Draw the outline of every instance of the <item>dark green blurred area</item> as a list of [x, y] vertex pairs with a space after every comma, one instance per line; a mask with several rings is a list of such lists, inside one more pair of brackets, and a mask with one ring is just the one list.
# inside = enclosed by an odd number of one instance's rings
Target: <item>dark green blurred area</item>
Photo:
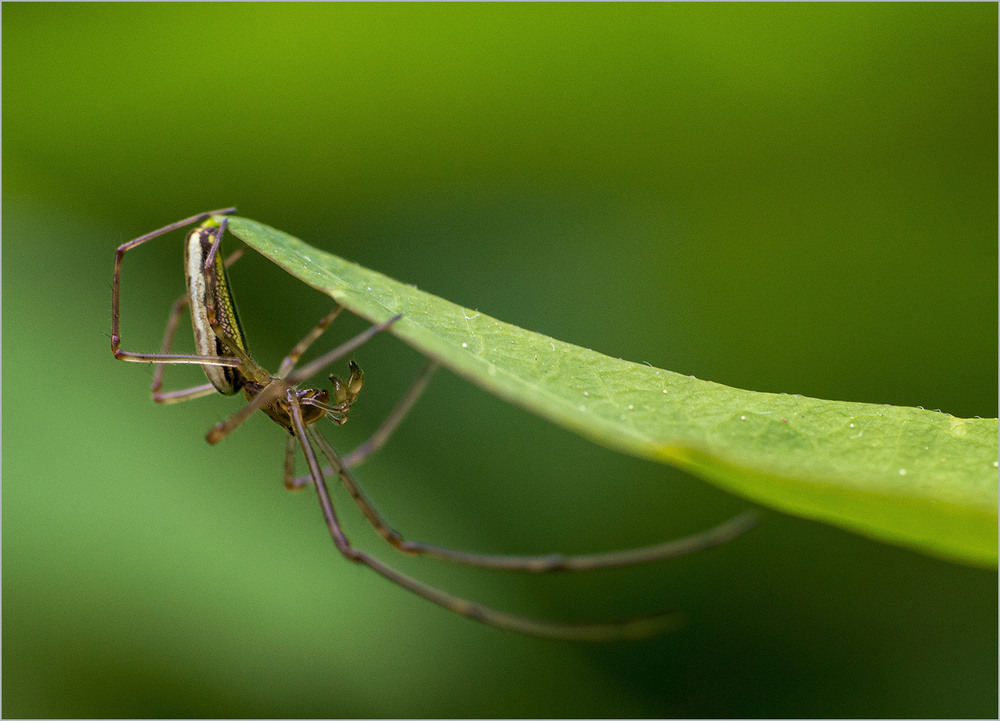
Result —
[[[590, 716], [993, 716], [997, 709], [997, 574], [953, 565], [777, 513], [726, 548], [644, 569], [526, 578], [392, 557], [340, 496], [341, 514], [357, 542], [422, 578], [504, 609], [556, 618], [609, 617], [676, 606], [689, 616], [684, 630], [646, 642], [599, 646], [543, 642], [484, 628], [425, 603], [335, 555], [311, 494], [288, 494], [281, 485], [282, 432], [258, 417], [213, 449], [203, 434], [241, 404], [223, 397], [158, 408], [147, 397], [151, 368], [114, 361], [109, 351], [111, 269], [117, 244], [186, 215], [227, 205], [316, 245], [494, 317], [613, 355], [750, 389], [936, 408], [961, 416], [997, 415], [997, 8], [996, 4], [802, 5], [4, 5], [3, 10], [3, 712], [4, 716]], [[597, 551], [656, 542], [719, 522], [748, 504], [676, 471], [604, 451], [441, 372], [392, 443], [358, 470], [359, 479], [404, 535], [446, 545], [491, 552]], [[246, 257], [232, 273], [252, 349], [271, 368], [332, 303], [257, 257]], [[125, 348], [156, 350], [170, 304], [183, 290], [179, 235], [141, 247], [126, 259], [122, 303]], [[372, 432], [421, 366], [419, 356], [389, 336], [357, 351], [367, 384], [348, 425], [328, 433], [344, 452]], [[192, 369], [171, 369], [173, 387], [203, 382]], [[364, 327], [340, 320], [328, 344]]]

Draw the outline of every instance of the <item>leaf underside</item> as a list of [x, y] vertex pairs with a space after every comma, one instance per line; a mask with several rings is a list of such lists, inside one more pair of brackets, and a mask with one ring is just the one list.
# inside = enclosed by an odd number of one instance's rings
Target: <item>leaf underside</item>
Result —
[[374, 323], [403, 314], [389, 330], [412, 347], [495, 395], [608, 448], [673, 465], [756, 502], [799, 516], [824, 521], [876, 539], [913, 548], [939, 557], [983, 567], [997, 567], [998, 419], [964, 419], [916, 408], [834, 401], [737, 389], [645, 365], [617, 359], [496, 320], [310, 246], [278, 230], [244, 218], [229, 217], [228, 228], [239, 239], [299, 279], [326, 294], [356, 314]]

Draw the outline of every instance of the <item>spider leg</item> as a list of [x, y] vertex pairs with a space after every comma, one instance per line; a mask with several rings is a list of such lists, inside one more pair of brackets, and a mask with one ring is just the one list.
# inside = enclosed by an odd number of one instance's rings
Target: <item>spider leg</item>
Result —
[[371, 326], [351, 339], [302, 367], [286, 373], [285, 379], [294, 385], [318, 373], [324, 368], [357, 348], [365, 343], [378, 333], [384, 330], [400, 319], [403, 315], [399, 314], [386, 321]]
[[678, 626], [682, 617], [676, 612], [667, 612], [604, 622], [565, 623], [507, 613], [445, 592], [397, 571], [374, 557], [352, 546], [340, 526], [302, 415], [302, 411], [293, 389], [288, 389], [287, 398], [293, 429], [305, 456], [328, 530], [339, 552], [347, 559], [366, 566], [393, 583], [449, 611], [494, 627], [546, 638], [595, 642], [643, 638]]
[[295, 479], [294, 475], [295, 469], [295, 460], [294, 453], [296, 445], [296, 441], [294, 436], [290, 435], [286, 440], [284, 467], [284, 481], [286, 488], [292, 489]]
[[338, 305], [326, 316], [320, 320], [314, 328], [295, 346], [283, 360], [275, 376], [284, 379], [291, 371], [304, 353], [311, 345], [326, 329], [340, 313], [344, 306]]
[[121, 350], [120, 313], [120, 281], [123, 259], [126, 252], [148, 241], [172, 231], [203, 220], [217, 214], [232, 212], [235, 208], [229, 208], [199, 214], [171, 224], [121, 245], [116, 251], [112, 289], [112, 326], [111, 343], [113, 353], [117, 359], [126, 361], [177, 364], [190, 364], [238, 367], [239, 361], [235, 359], [186, 354], [157, 354], [137, 353]]
[[757, 511], [746, 511], [720, 524], [696, 534], [649, 546], [619, 551], [580, 555], [549, 554], [536, 556], [522, 556], [487, 554], [460, 551], [418, 541], [408, 541], [386, 521], [373, 505], [338, 455], [316, 428], [310, 427], [310, 435], [374, 529], [391, 545], [404, 553], [432, 557], [456, 563], [499, 570], [534, 572], [579, 571], [636, 565], [689, 555], [724, 543], [751, 529], [758, 522]]
[[263, 389], [246, 404], [235, 413], [214, 426], [206, 435], [206, 441], [213, 446], [226, 437], [243, 423], [255, 412], [267, 404], [274, 401], [288, 387], [278, 380], [267, 387]]

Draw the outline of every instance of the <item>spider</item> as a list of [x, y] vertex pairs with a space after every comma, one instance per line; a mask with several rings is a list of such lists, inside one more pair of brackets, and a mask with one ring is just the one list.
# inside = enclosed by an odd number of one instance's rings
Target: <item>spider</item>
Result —
[[[374, 326], [301, 367], [299, 360], [344, 308], [336, 306], [292, 349], [272, 375], [251, 357], [230, 288], [226, 269], [244, 253], [242, 248], [224, 261], [219, 250], [232, 208], [194, 215], [129, 241], [116, 250], [112, 290], [112, 351], [118, 360], [157, 364], [152, 383], [152, 398], [159, 403], [176, 403], [215, 393], [234, 395], [242, 391], [248, 403], [211, 429], [205, 439], [216, 445], [258, 410], [263, 412], [287, 432], [283, 480], [290, 490], [314, 486], [327, 529], [338, 551], [347, 559], [366, 566], [389, 581], [456, 614], [502, 629], [548, 638], [590, 641], [607, 641], [644, 637], [676, 627], [681, 617], [675, 610], [606, 621], [566, 622], [512, 614], [452, 594], [397, 571], [378, 558], [353, 546], [343, 531], [327, 488], [327, 479], [336, 475], [378, 534], [402, 553], [498, 570], [534, 572], [579, 571], [634, 565], [685, 555], [720, 544], [750, 529], [756, 518], [750, 511], [698, 534], [648, 547], [587, 555], [508, 556], [466, 552], [405, 539], [377, 511], [349, 470], [383, 445], [424, 390], [437, 362], [430, 360], [391, 413], [371, 437], [342, 459], [319, 431], [318, 422], [325, 417], [337, 425], [344, 424], [365, 380], [359, 365], [350, 360], [346, 382], [331, 374], [332, 392], [314, 388], [300, 388], [300, 384], [348, 354], [402, 318], [398, 315]], [[172, 306], [160, 353], [136, 353], [121, 349], [120, 316], [120, 278], [124, 254], [150, 240], [196, 223], [201, 224], [187, 234], [184, 257], [187, 291]], [[163, 376], [167, 364], [200, 364], [210, 383], [179, 390], [163, 392]], [[173, 354], [170, 348], [184, 309], [189, 307], [197, 354]], [[309, 470], [308, 476], [295, 477], [295, 447], [300, 447]]]

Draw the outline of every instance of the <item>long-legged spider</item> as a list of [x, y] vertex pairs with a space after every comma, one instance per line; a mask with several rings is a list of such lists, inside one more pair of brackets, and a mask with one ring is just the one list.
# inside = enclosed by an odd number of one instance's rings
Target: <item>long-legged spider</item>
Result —
[[[394, 547], [408, 555], [423, 555], [467, 565], [503, 570], [533, 572], [586, 570], [633, 565], [685, 555], [723, 543], [750, 528], [756, 520], [751, 511], [698, 534], [643, 548], [587, 555], [505, 556], [458, 551], [404, 538], [377, 512], [348, 469], [381, 447], [422, 392], [437, 363], [430, 361], [386, 420], [366, 442], [341, 459], [317, 428], [317, 422], [326, 417], [338, 425], [344, 423], [364, 381], [359, 366], [351, 360], [346, 383], [331, 375], [333, 400], [328, 391], [311, 388], [299, 389], [298, 385], [349, 353], [398, 320], [400, 315], [374, 326], [305, 365], [297, 367], [300, 358], [343, 309], [339, 306], [329, 313], [290, 351], [273, 375], [256, 363], [249, 353], [230, 290], [226, 267], [239, 258], [242, 248], [224, 262], [218, 251], [228, 220], [215, 221], [212, 216], [233, 212], [232, 208], [196, 215], [166, 226], [121, 245], [116, 252], [112, 291], [112, 351], [119, 360], [158, 364], [151, 387], [154, 401], [173, 404], [217, 392], [231, 396], [242, 390], [249, 403], [207, 432], [208, 443], [218, 443], [259, 409], [287, 431], [284, 480], [290, 490], [312, 484], [316, 491], [325, 522], [337, 550], [348, 559], [366, 566], [388, 580], [452, 612], [500, 628], [548, 638], [599, 641], [644, 637], [675, 626], [680, 614], [670, 611], [608, 621], [575, 623], [547, 620], [512, 614], [450, 594], [397, 571], [373, 555], [353, 547], [341, 528], [325, 480], [335, 473], [375, 530]], [[154, 238], [195, 223], [203, 223], [188, 234], [184, 251], [188, 292], [175, 302], [168, 320], [161, 352], [152, 354], [121, 350], [119, 301], [121, 268], [124, 253]], [[163, 372], [169, 364], [200, 364], [210, 383], [180, 390], [163, 392]], [[197, 354], [173, 354], [170, 349], [184, 307], [190, 308]], [[295, 445], [300, 446], [309, 470], [308, 476], [295, 478]], [[321, 467], [316, 448], [330, 465]]]

